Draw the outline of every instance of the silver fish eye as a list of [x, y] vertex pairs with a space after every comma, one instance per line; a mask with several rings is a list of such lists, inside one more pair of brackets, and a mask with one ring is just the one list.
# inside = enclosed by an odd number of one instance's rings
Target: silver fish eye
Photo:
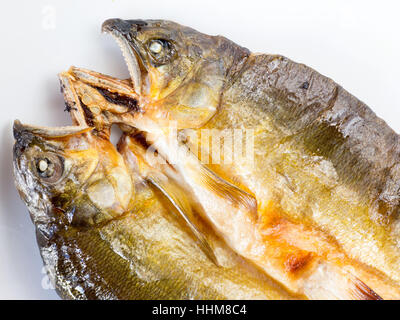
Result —
[[158, 66], [161, 65], [165, 64], [172, 61], [175, 57], [176, 55], [176, 51], [174, 45], [170, 41], [163, 39], [151, 39], [147, 44], [147, 49], [149, 53], [151, 59], [154, 64]]
[[38, 170], [41, 172], [43, 172], [47, 170], [48, 166], [48, 165], [47, 161], [42, 159], [42, 160], [39, 161], [38, 166]]
[[163, 49], [163, 45], [160, 40], [152, 40], [149, 46], [149, 50], [153, 53], [155, 54], [159, 54]]
[[64, 169], [64, 164], [62, 158], [57, 155], [52, 153], [48, 153], [34, 160], [34, 164], [36, 171], [37, 176], [43, 181], [47, 183], [54, 183], [58, 181], [62, 177]]

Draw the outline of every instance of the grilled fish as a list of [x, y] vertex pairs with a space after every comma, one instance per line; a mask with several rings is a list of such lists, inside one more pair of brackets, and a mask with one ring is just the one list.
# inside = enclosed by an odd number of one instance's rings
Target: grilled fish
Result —
[[[76, 127], [68, 128], [50, 129], [16, 125], [16, 132], [29, 132], [42, 138], [59, 140], [68, 131], [103, 142], [94, 144], [104, 152], [110, 125], [117, 122], [125, 133], [119, 145], [119, 156], [124, 158], [123, 172], [152, 185], [184, 220], [185, 228], [215, 267], [222, 262], [208, 225], [250, 264], [255, 264], [286, 287], [291, 294], [313, 298], [347, 298], [365, 299], [396, 298], [400, 296], [396, 271], [396, 186], [395, 155], [379, 158], [376, 150], [396, 150], [397, 135], [367, 107], [332, 81], [307, 67], [280, 56], [254, 54], [222, 37], [212, 37], [168, 21], [110, 19], [103, 24], [103, 30], [112, 34], [122, 48], [131, 76], [131, 80], [120, 80], [85, 70], [74, 69], [68, 75], [78, 90], [71, 90], [71, 83], [63, 82], [64, 93]], [[253, 162], [212, 163], [205, 166], [199, 161], [206, 147], [200, 138], [204, 129], [238, 129], [251, 128], [255, 134]], [[73, 224], [87, 229], [88, 225], [109, 225], [120, 220], [121, 211], [136, 202], [115, 196], [99, 214], [83, 209]], [[176, 122], [184, 142], [184, 154], [179, 153], [180, 142], [169, 138], [170, 121]], [[142, 154], [153, 149], [168, 163], [164, 165], [150, 163]], [[206, 227], [200, 227], [192, 210], [206, 219]], [[36, 171], [50, 164], [35, 160]], [[369, 171], [379, 176], [382, 180], [374, 181]], [[186, 147], [193, 147], [199, 154], [188, 152]], [[99, 192], [80, 187], [87, 194]], [[254, 277], [254, 269], [245, 276]], [[88, 124], [95, 128], [88, 134]], [[175, 151], [181, 156], [173, 160]], [[277, 298], [285, 295], [278, 290]], [[68, 220], [74, 215], [67, 211]], [[99, 202], [109, 197], [98, 197]]]
[[[398, 215], [400, 201], [399, 156], [399, 136], [368, 107], [330, 79], [310, 68], [279, 55], [255, 54], [221, 36], [209, 36], [172, 22], [160, 20], [130, 20], [110, 19], [103, 24], [103, 31], [111, 34], [121, 47], [131, 75], [131, 87], [138, 96], [139, 112], [131, 119], [121, 118], [124, 125], [130, 125], [153, 135], [153, 142], [163, 138], [161, 127], [168, 126], [168, 121], [175, 121], [184, 136], [187, 129], [195, 129], [197, 133], [188, 143], [205, 148], [200, 144], [201, 129], [252, 129], [254, 133], [254, 162], [208, 164], [208, 169], [221, 179], [253, 197], [258, 205], [255, 225], [263, 224], [267, 233], [275, 232], [290, 239], [291, 245], [302, 247], [301, 239], [291, 235], [302, 233], [302, 229], [295, 231], [297, 224], [324, 235], [341, 248], [349, 258], [372, 270], [381, 281], [366, 277], [369, 286], [383, 297], [399, 298], [398, 292], [400, 276], [398, 265], [400, 261]], [[304, 255], [285, 255], [286, 265], [297, 266], [286, 270], [288, 277], [315, 262], [315, 257]], [[172, 144], [159, 143], [156, 147], [168, 157]], [[319, 239], [310, 250], [320, 256], [325, 254], [318, 247]], [[222, 231], [222, 226], [213, 226], [226, 237], [233, 236], [227, 231]], [[382, 283], [386, 283], [394, 295], [388, 294]], [[218, 195], [228, 201], [231, 193]], [[192, 174], [205, 176], [196, 169]], [[193, 185], [186, 190], [193, 192]], [[203, 203], [197, 195], [196, 201]], [[304, 294], [305, 286], [299, 290]], [[233, 220], [235, 211], [231, 211]]]
[[[101, 97], [101, 88], [97, 88], [92, 95], [86, 95], [85, 100], [78, 97], [84, 86], [73, 82], [69, 74], [60, 74], [61, 86], [73, 122], [72, 126], [53, 128], [25, 125], [16, 120], [14, 124], [14, 171], [16, 187], [29, 210], [37, 231], [37, 239], [45, 266], [60, 296], [67, 299], [291, 299], [295, 297], [233, 252], [213, 233], [207, 231], [207, 239], [218, 256], [218, 266], [199, 248], [195, 237], [174, 212], [173, 208], [141, 177], [109, 140], [109, 132], [98, 123], [95, 127], [96, 121], [88, 118], [83, 105]], [[100, 107], [122, 113], [127, 107], [105, 101]], [[134, 163], [140, 164], [139, 157]]]
[[[266, 208], [257, 208], [257, 204], [252, 196], [217, 176], [210, 170], [202, 165], [196, 157], [188, 150], [177, 148], [177, 162], [171, 161], [170, 152], [176, 146], [164, 132], [166, 128], [157, 130], [157, 124], [149, 124], [153, 129], [150, 135], [137, 129], [145, 126], [149, 119], [142, 115], [138, 117], [136, 113], [141, 111], [129, 107], [137, 97], [133, 94], [128, 95], [128, 90], [119, 92], [115, 89], [129, 83], [91, 71], [72, 67], [66, 75], [69, 76], [80, 100], [85, 102], [83, 113], [99, 131], [103, 131], [105, 136], [109, 136], [110, 128], [113, 123], [120, 123], [125, 132], [118, 146], [118, 150], [124, 157], [135, 175], [153, 184], [169, 201], [184, 218], [206, 254], [218, 263], [207, 240], [196, 227], [194, 212], [199, 213], [232, 248], [243, 257], [254, 263], [266, 273], [281, 283], [293, 293], [305, 295], [309, 298], [317, 299], [340, 298], [372, 299], [381, 298], [362, 281], [367, 281], [386, 298], [394, 298], [400, 293], [388, 278], [350, 258], [337, 243], [312, 226], [291, 220], [284, 216], [281, 208], [275, 207], [270, 202]], [[154, 161], [148, 152], [152, 148], [167, 158], [165, 162]], [[113, 83], [114, 89], [105, 89], [101, 86], [105, 83]], [[134, 120], [136, 128], [126, 127]]]

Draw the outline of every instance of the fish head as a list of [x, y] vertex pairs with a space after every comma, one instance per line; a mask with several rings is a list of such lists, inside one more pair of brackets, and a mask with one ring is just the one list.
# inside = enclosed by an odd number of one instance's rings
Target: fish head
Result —
[[[156, 105], [161, 109], [168, 113], [170, 119], [180, 121], [183, 126], [190, 127], [199, 126], [212, 117], [216, 112], [223, 87], [226, 81], [234, 71], [231, 67], [236, 65], [250, 54], [248, 50], [237, 45], [222, 36], [212, 36], [201, 33], [191, 28], [167, 20], [132, 20], [110, 19], [103, 23], [102, 30], [112, 35], [120, 46], [129, 69], [133, 87], [137, 94], [141, 96], [145, 104]], [[190, 119], [198, 119], [194, 121]]]
[[[28, 207], [34, 224], [48, 225], [55, 217], [55, 208], [63, 208], [62, 211], [68, 211], [69, 207], [79, 190], [94, 171], [98, 161], [97, 153], [92, 151], [79, 136], [82, 131], [76, 131], [74, 126], [67, 132], [59, 133], [57, 129], [35, 127], [22, 124], [16, 119], [13, 129], [15, 140], [13, 151], [14, 173], [16, 186], [22, 199]], [[89, 157], [77, 151], [81, 147]], [[60, 199], [64, 203], [53, 203], [56, 198]], [[66, 219], [70, 218], [67, 212]]]
[[[13, 155], [15, 184], [20, 195], [30, 211], [31, 217], [38, 230], [49, 237], [55, 229], [64, 228], [84, 228], [100, 225], [119, 217], [130, 211], [133, 205], [135, 190], [131, 175], [122, 156], [108, 139], [96, 134], [92, 128], [83, 124], [54, 128], [29, 126], [15, 120], [13, 129], [15, 140]], [[79, 105], [79, 99], [75, 105]]]

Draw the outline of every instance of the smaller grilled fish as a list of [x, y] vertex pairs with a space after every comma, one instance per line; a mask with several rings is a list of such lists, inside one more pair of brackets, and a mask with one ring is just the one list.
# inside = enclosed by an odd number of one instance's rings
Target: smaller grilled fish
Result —
[[[95, 127], [89, 127], [84, 112], [84, 102], [79, 98], [72, 79], [69, 75], [60, 75], [62, 89], [73, 120], [74, 126], [52, 128], [24, 125], [16, 120], [14, 124], [14, 171], [16, 187], [29, 210], [37, 232], [37, 238], [44, 263], [61, 297], [71, 299], [292, 299], [292, 295], [235, 254], [217, 237], [210, 232], [208, 239], [217, 253], [220, 266], [216, 266], [199, 248], [191, 233], [173, 214], [173, 210], [145, 181], [138, 179], [123, 157], [107, 138], [107, 133]], [[110, 103], [106, 104], [120, 112], [124, 107]], [[96, 95], [86, 97], [96, 99]]]

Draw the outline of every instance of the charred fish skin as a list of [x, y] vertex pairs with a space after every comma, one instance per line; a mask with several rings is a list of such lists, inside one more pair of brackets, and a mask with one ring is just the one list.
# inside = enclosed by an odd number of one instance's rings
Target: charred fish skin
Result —
[[[394, 216], [399, 206], [399, 195], [397, 191], [400, 187], [392, 186], [392, 190], [385, 184], [390, 180], [399, 180], [395, 175], [396, 170], [395, 166], [399, 161], [399, 136], [381, 119], [377, 117], [370, 108], [350, 94], [330, 79], [323, 76], [307, 66], [295, 63], [287, 58], [280, 56], [259, 55], [250, 58], [241, 72], [241, 76], [233, 82], [231, 88], [225, 92], [222, 105], [231, 104], [233, 97], [241, 96], [240, 103], [256, 106], [271, 118], [284, 135], [292, 137], [314, 154], [329, 159], [335, 168], [341, 181], [366, 197], [369, 205], [375, 209], [379, 206], [382, 216]], [[377, 200], [383, 203], [376, 204]]]
[[[384, 272], [395, 281], [400, 281], [398, 265], [400, 254], [398, 244], [399, 234], [397, 219], [400, 177], [397, 173], [399, 136], [368, 107], [334, 82], [311, 69], [281, 56], [257, 55], [249, 58], [239, 76], [224, 93], [221, 103], [221, 112], [208, 123], [206, 127], [232, 128], [241, 124], [244, 108], [249, 120], [246, 124], [261, 133], [255, 136], [255, 165], [252, 177], [270, 187], [275, 194], [260, 194], [260, 198], [275, 198], [297, 219], [304, 217], [335, 237], [351, 256]], [[309, 166], [314, 166], [314, 172], [310, 172]], [[266, 128], [259, 130], [263, 123]], [[269, 173], [260, 176], [268, 169]], [[261, 112], [261, 116], [254, 113]]]
[[[60, 128], [34, 127], [15, 122], [14, 171], [16, 187], [29, 210], [37, 232], [37, 239], [45, 266], [60, 296], [66, 299], [290, 299], [295, 297], [233, 253], [216, 236], [210, 235], [210, 240], [219, 253], [220, 266], [215, 265], [198, 247], [191, 235], [147, 184], [136, 180], [134, 170], [125, 171], [129, 163], [123, 157], [122, 149], [118, 152], [104, 133], [84, 125], [85, 119], [76, 90], [78, 84], [70, 82], [71, 78], [61, 74], [61, 80], [67, 102], [75, 96], [73, 115], [75, 126]], [[123, 139], [119, 146], [123, 148]]]
[[[394, 132], [364, 104], [333, 81], [308, 67], [278, 55], [254, 54], [231, 42], [220, 47], [226, 50], [211, 50], [222, 38], [205, 35], [190, 29], [190, 33], [181, 32], [185, 27], [166, 21], [146, 21], [139, 26], [132, 22], [124, 22], [124, 33], [119, 28], [120, 19], [110, 19], [103, 24], [103, 31], [110, 33], [119, 41], [129, 66], [134, 69], [132, 59], [140, 65], [140, 84], [143, 103], [149, 106], [143, 113], [160, 121], [164, 118], [178, 121], [178, 128], [191, 128], [204, 129], [225, 129], [244, 128], [255, 129], [255, 158], [252, 164], [210, 165], [212, 169], [225, 179], [253, 193], [259, 205], [264, 205], [270, 201], [278, 205], [291, 219], [311, 225], [334, 237], [351, 257], [379, 270], [391, 278], [394, 286], [398, 286], [400, 280], [399, 265], [400, 260], [398, 219], [396, 213], [399, 207], [398, 135]], [[153, 38], [176, 45], [174, 55], [158, 64], [153, 63], [151, 49], [148, 45]], [[198, 88], [202, 83], [193, 71], [204, 63], [209, 67], [202, 70], [201, 77], [207, 76], [207, 86]], [[191, 60], [187, 52], [195, 47], [202, 56]], [[204, 108], [195, 108], [205, 101], [212, 106], [206, 113]], [[206, 64], [210, 61], [231, 61], [220, 65]], [[135, 54], [129, 56], [127, 48], [135, 48]], [[188, 122], [188, 109], [193, 120]], [[132, 82], [139, 81], [133, 75]], [[192, 99], [187, 99], [187, 91]], [[185, 101], [184, 107], [180, 101]]]

